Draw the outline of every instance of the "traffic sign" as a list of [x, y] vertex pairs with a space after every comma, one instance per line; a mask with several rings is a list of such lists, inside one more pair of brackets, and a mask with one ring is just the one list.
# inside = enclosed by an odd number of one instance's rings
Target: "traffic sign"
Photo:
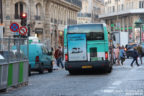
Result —
[[24, 35], [23, 36], [27, 34], [28, 29], [24, 26], [22, 26], [21, 28], [20, 26], [19, 33], [20, 35]]
[[13, 32], [15, 32], [19, 31], [19, 25], [16, 23], [12, 23], [10, 26], [10, 30]]

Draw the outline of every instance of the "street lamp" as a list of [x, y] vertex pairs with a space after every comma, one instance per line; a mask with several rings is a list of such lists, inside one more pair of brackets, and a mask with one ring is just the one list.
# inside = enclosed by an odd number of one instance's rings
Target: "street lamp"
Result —
[[140, 28], [140, 45], [142, 42], [141, 41], [141, 37], [142, 29], [141, 31], [142, 20], [139, 18], [135, 23], [136, 26], [134, 27]]
[[2, 5], [3, 7], [2, 2], [3, 4], [2, 0], [0, 0], [0, 17], [1, 21], [0, 22], [2, 25], [3, 21], [3, 10], [2, 7], [3, 9]]

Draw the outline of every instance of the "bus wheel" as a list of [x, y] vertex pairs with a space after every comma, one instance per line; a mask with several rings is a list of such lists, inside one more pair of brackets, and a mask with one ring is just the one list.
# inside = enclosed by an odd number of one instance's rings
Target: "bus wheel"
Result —
[[112, 67], [110, 67], [107, 69], [107, 73], [111, 73], [112, 71]]
[[70, 70], [69, 69], [69, 74], [72, 75], [76, 74], [74, 71]]
[[47, 72], [51, 73], [53, 70], [53, 68], [51, 68], [47, 70], [49, 71]]

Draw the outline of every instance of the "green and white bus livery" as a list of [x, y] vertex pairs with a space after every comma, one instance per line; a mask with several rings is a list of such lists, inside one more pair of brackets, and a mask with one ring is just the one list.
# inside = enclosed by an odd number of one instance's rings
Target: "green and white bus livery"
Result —
[[108, 37], [108, 33], [106, 27], [106, 25], [102, 23], [103, 24], [88, 24], [74, 25], [66, 26], [64, 32], [64, 47], [65, 65], [65, 69], [69, 71], [70, 74], [78, 70], [82, 70], [89, 69], [95, 70], [99, 68], [103, 68], [106, 72], [111, 72], [112, 68], [112, 64], [110, 62], [109, 54]]

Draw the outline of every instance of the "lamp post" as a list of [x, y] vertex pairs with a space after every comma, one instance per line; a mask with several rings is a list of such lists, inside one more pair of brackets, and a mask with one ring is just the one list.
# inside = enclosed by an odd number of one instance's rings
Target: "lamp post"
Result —
[[141, 41], [141, 37], [142, 29], [141, 31], [142, 20], [139, 18], [135, 23], [136, 26], [134, 27], [139, 27], [140, 29], [140, 45], [142, 42]]
[[2, 6], [3, 8], [2, 1], [3, 0], [0, 0], [0, 18], [1, 16], [0, 20], [1, 19], [0, 23], [2, 24], [3, 22], [3, 13]]

